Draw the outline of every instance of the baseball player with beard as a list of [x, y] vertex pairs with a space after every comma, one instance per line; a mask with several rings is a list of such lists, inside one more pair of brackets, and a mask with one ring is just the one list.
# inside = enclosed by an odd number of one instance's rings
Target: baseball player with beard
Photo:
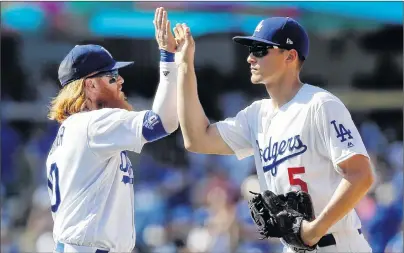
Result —
[[[190, 28], [185, 25], [175, 26], [175, 35], [180, 36], [185, 33], [185, 43], [179, 52], [178, 87], [178, 111], [180, 124], [186, 149], [197, 153], [227, 155], [235, 154], [239, 159], [254, 155], [259, 182], [262, 192], [269, 190], [276, 194], [285, 194], [295, 191], [305, 191], [312, 197], [315, 219], [311, 221], [305, 220], [298, 224], [298, 236], [305, 245], [313, 246], [318, 252], [372, 252], [362, 233], [360, 220], [354, 208], [371, 186], [374, 180], [368, 155], [361, 138], [349, 112], [340, 99], [323, 89], [300, 81], [299, 74], [309, 52], [309, 39], [305, 30], [297, 21], [287, 17], [273, 17], [261, 21], [257, 26], [252, 36], [234, 36], [234, 41], [248, 47], [249, 53], [247, 60], [250, 66], [252, 84], [264, 84], [270, 98], [256, 101], [233, 117], [210, 125], [199, 100], [197, 92], [197, 82], [194, 66], [195, 43], [191, 35]], [[285, 243], [284, 252], [291, 252], [296, 250]]]
[[55, 242], [55, 252], [131, 252], [135, 245], [134, 195], [133, 188], [133, 168], [127, 155], [128, 151], [140, 153], [144, 144], [155, 141], [168, 135], [178, 129], [177, 104], [177, 67], [174, 61], [177, 44], [181, 42], [180, 37], [175, 40], [170, 28], [170, 23], [167, 19], [167, 12], [162, 8], [157, 8], [154, 21], [157, 42], [161, 53], [160, 68], [160, 81], [151, 110], [134, 111], [121, 90], [125, 80], [118, 73], [119, 69], [133, 64], [133, 62], [117, 62], [106, 49], [97, 45], [78, 45], [71, 50], [60, 64], [58, 74], [62, 89], [52, 101], [50, 107], [49, 118], [60, 123], [60, 127], [46, 162], [49, 192], [52, 204], [51, 208], [54, 221], [53, 233]]

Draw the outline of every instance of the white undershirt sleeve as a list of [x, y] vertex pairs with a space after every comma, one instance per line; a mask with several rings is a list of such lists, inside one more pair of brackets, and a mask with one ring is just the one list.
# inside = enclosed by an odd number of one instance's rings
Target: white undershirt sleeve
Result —
[[163, 126], [167, 133], [172, 133], [178, 128], [179, 124], [177, 113], [177, 67], [175, 62], [160, 62], [160, 82], [157, 89], [152, 108], [153, 112], [159, 115], [162, 121]]

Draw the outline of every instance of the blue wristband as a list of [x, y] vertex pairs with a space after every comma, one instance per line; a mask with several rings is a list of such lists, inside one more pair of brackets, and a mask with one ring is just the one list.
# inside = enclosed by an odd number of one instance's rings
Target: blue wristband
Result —
[[175, 54], [162, 49], [160, 49], [160, 61], [163, 62], [174, 62], [175, 60], [174, 61], [175, 57]]

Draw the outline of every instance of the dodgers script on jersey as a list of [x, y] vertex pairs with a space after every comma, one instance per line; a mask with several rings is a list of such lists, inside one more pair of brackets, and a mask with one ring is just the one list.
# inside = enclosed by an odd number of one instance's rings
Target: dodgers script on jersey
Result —
[[[294, 98], [278, 110], [274, 111], [270, 99], [264, 99], [256, 102], [239, 112], [236, 116], [217, 123], [218, 129], [223, 139], [233, 150], [239, 159], [254, 155], [261, 191], [268, 189], [278, 194], [282, 194], [294, 190], [302, 190], [308, 192], [312, 198], [316, 216], [320, 214], [331, 198], [342, 178], [338, 164], [356, 154], [368, 156], [361, 138], [348, 110], [338, 98], [323, 89], [305, 83]], [[354, 209], [350, 213], [329, 229], [328, 233], [351, 229], [357, 229], [362, 226]]]
[[47, 160], [48, 186], [52, 204], [51, 208], [54, 221], [54, 240], [64, 243], [82, 246], [95, 247], [116, 252], [130, 252], [135, 245], [133, 171], [131, 163], [127, 156], [127, 151], [140, 152], [145, 141], [142, 137], [142, 127], [144, 118], [147, 111], [136, 112], [119, 109], [102, 109], [93, 111], [77, 113], [66, 119], [60, 127], [58, 133]]

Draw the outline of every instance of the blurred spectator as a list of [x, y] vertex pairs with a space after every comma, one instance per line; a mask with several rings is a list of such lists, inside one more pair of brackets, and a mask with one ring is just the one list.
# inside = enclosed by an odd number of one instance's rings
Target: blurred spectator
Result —
[[[402, 227], [403, 217], [403, 200], [404, 196], [403, 181], [403, 169], [397, 170], [391, 182], [387, 182], [378, 188], [384, 187], [381, 190], [377, 209], [373, 218], [368, 226], [369, 236], [369, 241], [374, 252], [383, 252], [389, 242], [399, 231]], [[381, 200], [380, 198], [385, 198], [388, 200]]]
[[5, 122], [3, 120], [1, 123], [1, 148], [2, 146], [1, 153], [1, 180], [2, 184], [7, 188], [11, 186], [16, 181], [17, 177], [17, 173], [14, 168], [16, 167], [16, 161], [18, 157], [18, 152], [22, 143], [21, 138], [18, 132], [17, 132]]
[[32, 101], [35, 97], [35, 93], [32, 86], [26, 83], [26, 76], [21, 66], [20, 61], [19, 48], [21, 45], [21, 38], [14, 35], [2, 35], [1, 38], [1, 82], [1, 98], [6, 100], [25, 101]]

